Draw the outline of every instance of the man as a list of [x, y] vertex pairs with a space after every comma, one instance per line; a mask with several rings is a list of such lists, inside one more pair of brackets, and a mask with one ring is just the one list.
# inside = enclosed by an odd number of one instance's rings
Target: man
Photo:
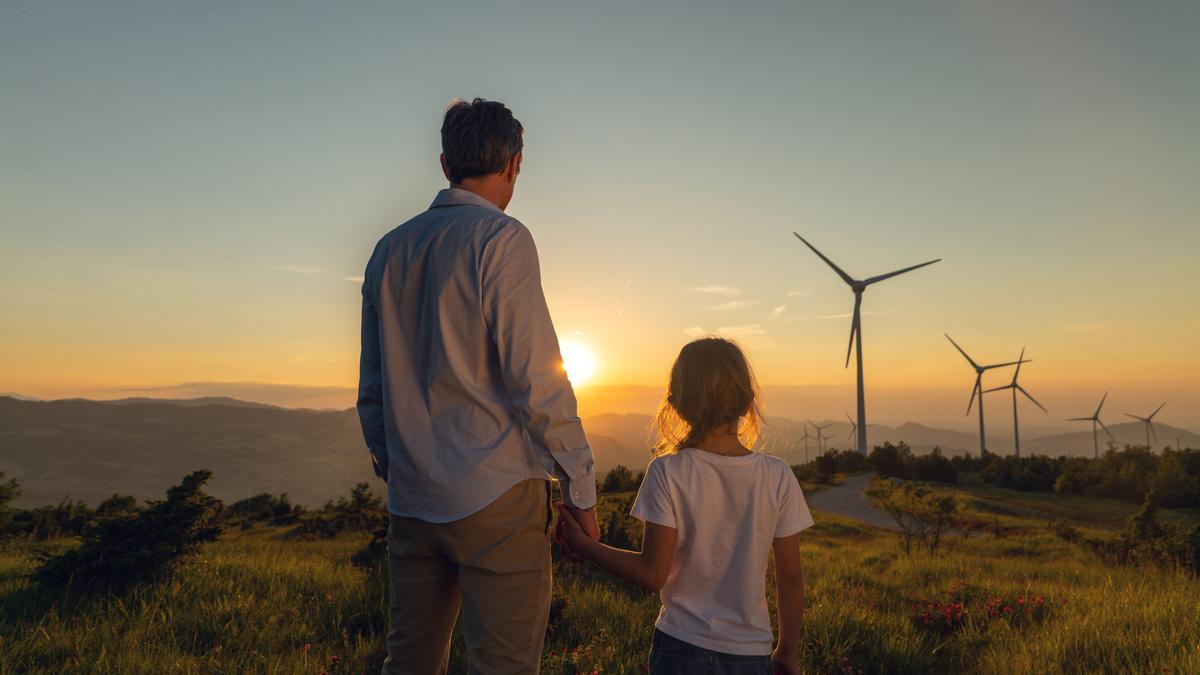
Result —
[[522, 159], [523, 127], [502, 103], [477, 99], [452, 102], [443, 119], [441, 166], [451, 186], [439, 192], [428, 210], [383, 236], [367, 264], [363, 286], [362, 339], [358, 412], [375, 471], [388, 484], [390, 613], [384, 674], [442, 673], [447, 669], [451, 633], [461, 609], [466, 650], [472, 674], [537, 673], [546, 626], [551, 589], [549, 475], [558, 476], [566, 504], [593, 538], [597, 538], [593, 461], [542, 291], [536, 248], [527, 228], [503, 212], [511, 200]]

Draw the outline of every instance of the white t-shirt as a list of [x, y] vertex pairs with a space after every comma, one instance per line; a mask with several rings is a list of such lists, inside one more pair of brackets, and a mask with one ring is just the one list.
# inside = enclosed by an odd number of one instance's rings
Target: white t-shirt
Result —
[[668, 635], [706, 649], [738, 655], [770, 655], [773, 639], [765, 591], [768, 560], [774, 539], [794, 535], [814, 523], [795, 475], [784, 460], [757, 452], [733, 458], [689, 447], [674, 454], [657, 457], [651, 461], [631, 512], [637, 519], [677, 529], [676, 546], [668, 576], [660, 594], [662, 605], [655, 627]]

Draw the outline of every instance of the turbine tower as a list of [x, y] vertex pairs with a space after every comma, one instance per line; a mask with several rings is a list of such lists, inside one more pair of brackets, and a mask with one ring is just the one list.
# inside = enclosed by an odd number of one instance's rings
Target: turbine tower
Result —
[[809, 460], [809, 447], [808, 442], [810, 438], [814, 438], [809, 434], [807, 423], [803, 428], [804, 430], [804, 434], [800, 440], [804, 442], [804, 460], [806, 464]]
[[853, 419], [850, 416], [848, 412], [844, 413], [851, 426], [851, 428], [847, 436], [847, 440], [855, 439], [857, 446], [857, 425]]
[[940, 258], [862, 280], [853, 278], [798, 234], [793, 234], [835, 271], [851, 289], [855, 298], [849, 342], [845, 366], [848, 368], [852, 349], [856, 355], [857, 377], [857, 427], [859, 431], [857, 441], [857, 450], [865, 455], [867, 451], [866, 419], [863, 376], [861, 321], [861, 312], [862, 296], [867, 287], [880, 281], [938, 262]]
[[1075, 418], [1067, 418], [1067, 421], [1091, 421], [1093, 430], [1094, 452], [1094, 458], [1098, 460], [1098, 434], [1097, 425], [1104, 430], [1111, 440], [1114, 440], [1112, 434], [1099, 418], [1099, 414], [1106, 399], [1108, 391], [1106, 391], [1092, 416]]
[[817, 425], [809, 422], [817, 432], [816, 438], [818, 443], [818, 449], [820, 453], [824, 454], [824, 441], [826, 438], [823, 433], [824, 430], [833, 424], [830, 421], [823, 425]]
[[1141, 421], [1146, 425], [1146, 445], [1147, 449], [1152, 451], [1152, 447], [1150, 444], [1151, 435], [1153, 435], [1155, 443], [1158, 442], [1157, 436], [1154, 430], [1152, 420], [1165, 405], [1165, 401], [1149, 415], [1145, 417], [1135, 415], [1128, 413], [1124, 413], [1128, 416]]
[[945, 336], [951, 343], [964, 357], [976, 372], [976, 377], [966, 413], [968, 416], [977, 396], [979, 400], [978, 410], [980, 443], [980, 458], [984, 457], [987, 452], [986, 447], [982, 387], [982, 377], [985, 370], [1016, 365], [1016, 361], [1003, 363], [984, 365], [977, 364], [949, 335], [944, 333]]
[[1012, 380], [1010, 384], [986, 390], [982, 393], [988, 393], [1008, 389], [1012, 390], [1013, 415], [1014, 427], [1014, 440], [1015, 456], [1020, 458], [1020, 446], [1019, 427], [1017, 411], [1017, 392], [1019, 391], [1028, 398], [1044, 412], [1048, 411], [1019, 384], [1017, 380], [1022, 363], [1026, 361], [1023, 359], [1024, 349], [1023, 347], [1016, 363], [1016, 368]]

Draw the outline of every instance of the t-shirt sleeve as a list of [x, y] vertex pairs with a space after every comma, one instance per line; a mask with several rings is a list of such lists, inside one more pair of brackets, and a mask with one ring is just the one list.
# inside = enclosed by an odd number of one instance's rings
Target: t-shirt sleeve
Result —
[[642, 521], [673, 528], [676, 527], [675, 509], [664, 471], [664, 462], [656, 459], [649, 464], [644, 478], [631, 511], [632, 516]]
[[779, 538], [793, 535], [813, 525], [814, 521], [805, 499], [798, 481], [789, 466], [781, 483], [780, 506], [774, 537]]

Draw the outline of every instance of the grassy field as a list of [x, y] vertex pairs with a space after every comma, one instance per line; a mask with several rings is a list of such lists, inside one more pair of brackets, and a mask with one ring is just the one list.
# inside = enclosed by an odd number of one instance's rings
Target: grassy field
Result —
[[[1099, 532], [1120, 527], [1133, 506], [1077, 498], [1065, 499], [975, 487], [956, 489], [974, 512], [1024, 526], [1020, 534], [954, 536], [937, 555], [903, 556], [896, 536], [821, 513], [803, 540], [809, 602], [801, 661], [807, 672], [878, 673], [953, 672], [1005, 673], [1200, 672], [1200, 580], [1177, 572], [1102, 564], [1087, 548], [1059, 539], [1046, 528], [1047, 513]], [[61, 549], [71, 542], [10, 543], [0, 551], [0, 673], [376, 673], [382, 660], [386, 612], [383, 579], [353, 566], [349, 557], [369, 540], [367, 534], [345, 535], [329, 541], [285, 540], [282, 528], [265, 527], [230, 531], [180, 568], [170, 581], [133, 588], [122, 595], [80, 598], [46, 592], [26, 582], [37, 548]], [[559, 562], [543, 673], [641, 673], [658, 605], [656, 597], [610, 579], [591, 568]], [[460, 642], [456, 641], [451, 672], [466, 669]], [[605, 497], [605, 510], [619, 503], [620, 495]]]

